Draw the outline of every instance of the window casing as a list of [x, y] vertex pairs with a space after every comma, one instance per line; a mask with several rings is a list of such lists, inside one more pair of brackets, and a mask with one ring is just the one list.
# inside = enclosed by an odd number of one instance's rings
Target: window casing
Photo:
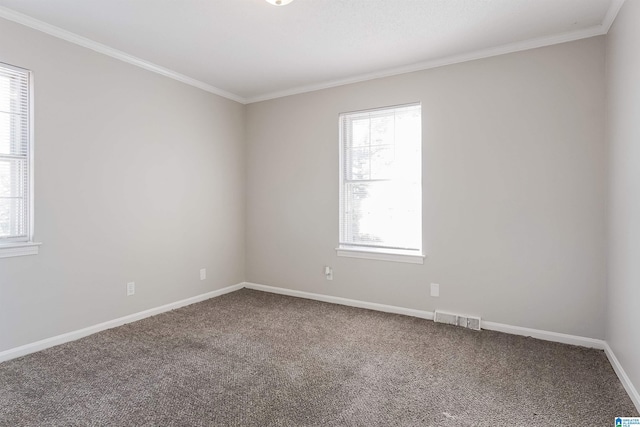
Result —
[[423, 263], [422, 242], [422, 207], [421, 104], [406, 105], [339, 114], [340, 138], [340, 230], [338, 255], [355, 257], [419, 263]]
[[0, 257], [32, 254], [37, 253], [37, 244], [32, 243], [33, 221], [32, 141], [32, 128], [31, 73], [27, 70], [0, 63]]

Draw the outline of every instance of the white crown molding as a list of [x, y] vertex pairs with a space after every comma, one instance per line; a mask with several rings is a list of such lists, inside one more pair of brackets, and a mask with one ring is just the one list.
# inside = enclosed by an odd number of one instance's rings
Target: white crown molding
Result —
[[625, 0], [612, 0], [612, 2], [602, 23], [603, 31], [603, 35], [608, 33], [620, 10], [625, 2]]
[[245, 99], [248, 104], [325, 89], [382, 78], [420, 71], [481, 59], [542, 47], [588, 38], [605, 34], [602, 25], [598, 25], [584, 29], [552, 36], [538, 38], [470, 52], [458, 55], [446, 57], [381, 71], [352, 77], [345, 79], [336, 80], [275, 92]]
[[104, 330], [113, 328], [182, 307], [226, 294], [243, 288], [245, 284], [241, 283], [203, 294], [164, 305], [115, 319], [78, 330], [48, 338], [0, 352], [0, 362], [6, 361], [32, 353], [82, 338]]
[[130, 64], [161, 75], [214, 94], [240, 103], [245, 104], [246, 100], [239, 96], [169, 69], [144, 60], [134, 56], [63, 29], [52, 25], [4, 7], [0, 6], [0, 17], [20, 24], [75, 44], [95, 51]]

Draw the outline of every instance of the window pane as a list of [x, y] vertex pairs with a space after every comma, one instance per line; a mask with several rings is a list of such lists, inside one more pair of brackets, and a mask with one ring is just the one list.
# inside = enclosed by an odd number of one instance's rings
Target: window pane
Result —
[[[0, 111], [0, 154], [11, 154], [12, 150], [11, 137], [11, 116], [7, 114]], [[0, 95], [0, 101], [2, 101], [2, 97]]]
[[370, 179], [370, 156], [368, 147], [349, 148], [346, 152], [347, 160], [347, 180], [361, 180]]
[[382, 179], [392, 179], [394, 172], [395, 149], [393, 145], [379, 145], [377, 146], [372, 146], [370, 150], [371, 175], [371, 179], [379, 180]]
[[25, 200], [20, 198], [11, 199], [9, 198], [0, 198], [0, 238], [15, 237], [26, 237], [26, 233], [24, 228], [25, 220], [23, 216], [25, 211]]
[[0, 155], [5, 154], [26, 156], [28, 144], [27, 122], [26, 117], [5, 113], [0, 111]]
[[0, 112], [11, 112], [11, 80], [8, 76], [4, 76], [0, 75]]
[[392, 145], [395, 141], [395, 122], [393, 110], [392, 112], [379, 113], [372, 113], [371, 118], [371, 145]]
[[347, 132], [350, 136], [350, 140], [348, 144], [351, 147], [364, 147], [369, 146], [370, 142], [370, 122], [368, 118], [364, 119], [355, 119], [350, 121], [351, 127], [350, 131]]
[[420, 188], [418, 184], [404, 185], [390, 181], [350, 183], [345, 185], [345, 200], [344, 243], [358, 245], [404, 249], [421, 249], [421, 223]]
[[0, 155], [0, 198], [9, 197], [24, 197], [27, 191], [27, 183], [25, 177], [27, 163], [26, 159], [12, 158], [4, 158]]

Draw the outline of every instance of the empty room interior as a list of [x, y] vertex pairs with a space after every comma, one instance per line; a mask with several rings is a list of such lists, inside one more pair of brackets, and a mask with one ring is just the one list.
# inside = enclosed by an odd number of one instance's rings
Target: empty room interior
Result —
[[0, 0], [0, 426], [448, 426], [627, 426], [640, 420], [640, 0], [111, 0]]

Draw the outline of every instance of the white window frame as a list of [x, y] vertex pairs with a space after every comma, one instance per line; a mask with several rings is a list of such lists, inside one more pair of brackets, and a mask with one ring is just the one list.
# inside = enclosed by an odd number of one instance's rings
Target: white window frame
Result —
[[[373, 247], [356, 246], [342, 243], [342, 228], [344, 213], [344, 209], [345, 163], [345, 137], [342, 122], [342, 118], [351, 114], [355, 114], [380, 111], [417, 105], [421, 105], [420, 101], [406, 104], [354, 111], [339, 114], [338, 122], [339, 132], [339, 225], [338, 246], [336, 249], [337, 256], [344, 257], [365, 259], [398, 262], [417, 264], [423, 264], [425, 259], [424, 250], [423, 226], [421, 221], [420, 228], [421, 237], [419, 250], [410, 250]], [[422, 181], [422, 164], [421, 162], [420, 175], [420, 184]]]
[[0, 258], [4, 258], [38, 254], [41, 243], [34, 242], [33, 238], [34, 234], [34, 106], [33, 83], [33, 72], [23, 68], [0, 62], [0, 68], [10, 69], [27, 74], [28, 106], [28, 126], [27, 165], [28, 195], [28, 216], [26, 226], [27, 230], [26, 237], [22, 238], [16, 238], [0, 239]]

